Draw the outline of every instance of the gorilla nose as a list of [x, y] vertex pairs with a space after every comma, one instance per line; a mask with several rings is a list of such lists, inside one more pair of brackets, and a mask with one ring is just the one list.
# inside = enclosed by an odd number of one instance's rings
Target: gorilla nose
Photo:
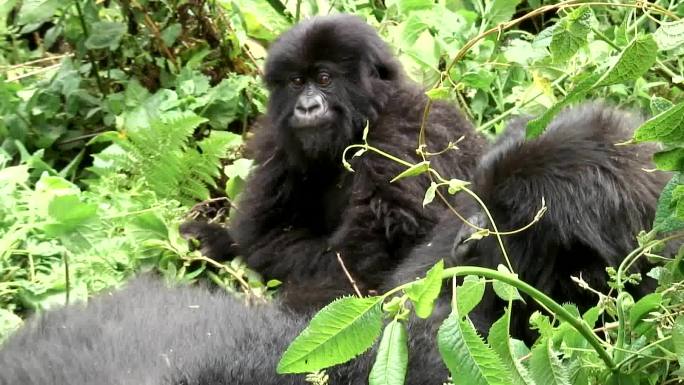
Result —
[[295, 114], [298, 118], [305, 119], [312, 119], [316, 118], [324, 112], [323, 105], [323, 98], [319, 95], [313, 95], [311, 96], [301, 96], [298, 101], [295, 107]]

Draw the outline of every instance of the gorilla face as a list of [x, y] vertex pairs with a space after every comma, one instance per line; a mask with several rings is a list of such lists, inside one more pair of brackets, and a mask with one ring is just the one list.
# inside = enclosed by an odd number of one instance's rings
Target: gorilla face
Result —
[[358, 140], [367, 122], [373, 123], [381, 111], [388, 97], [391, 83], [398, 80], [400, 69], [388, 48], [373, 29], [359, 18], [346, 15], [319, 18], [301, 23], [282, 35], [271, 47], [265, 69], [265, 81], [271, 93], [268, 115], [274, 129], [282, 140], [303, 153], [307, 159], [333, 158], [337, 160], [345, 147]]

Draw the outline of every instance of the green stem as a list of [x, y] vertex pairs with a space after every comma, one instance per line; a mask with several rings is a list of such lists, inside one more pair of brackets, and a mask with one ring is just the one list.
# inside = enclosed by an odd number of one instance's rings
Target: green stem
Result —
[[[600, 339], [586, 323], [580, 318], [574, 316], [559, 304], [542, 292], [525, 282], [519, 279], [515, 275], [508, 273], [503, 273], [492, 269], [470, 266], [459, 266], [445, 269], [442, 273], [442, 279], [446, 279], [461, 276], [474, 275], [497, 280], [510, 285], [522, 291], [530, 296], [537, 302], [551, 311], [558, 318], [568, 323], [582, 335], [598, 354], [611, 371], [616, 370], [617, 366], [610, 355], [603, 347]], [[385, 298], [420, 281], [413, 281], [393, 289], [386, 293], [382, 298]]]

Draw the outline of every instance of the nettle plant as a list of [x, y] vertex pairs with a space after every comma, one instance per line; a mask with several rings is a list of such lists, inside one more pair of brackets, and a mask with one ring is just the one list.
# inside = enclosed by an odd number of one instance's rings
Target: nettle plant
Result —
[[[279, 373], [316, 373], [308, 379], [316, 383], [327, 381], [322, 369], [349, 361], [377, 344], [375, 361], [368, 382], [373, 385], [403, 384], [408, 366], [408, 323], [413, 317], [430, 318], [436, 306], [449, 306], [440, 296], [444, 280], [461, 283], [453, 288], [451, 312], [438, 329], [436, 343], [446, 366], [458, 384], [642, 384], [674, 383], [683, 379], [680, 369], [684, 363], [684, 303], [680, 288], [684, 277], [683, 250], [671, 259], [656, 255], [667, 242], [684, 237], [684, 102], [675, 103], [654, 95], [649, 104], [654, 116], [637, 129], [631, 142], [656, 141], [665, 146], [655, 157], [657, 168], [676, 173], [661, 195], [652, 231], [639, 235], [640, 247], [626, 257], [617, 269], [608, 269], [612, 292], [582, 315], [574, 304], [561, 304], [518, 278], [514, 272], [501, 264], [497, 270], [471, 266], [445, 267], [441, 261], [431, 268], [423, 279], [404, 284], [379, 296], [342, 298], [322, 309], [283, 354], [277, 369]], [[591, 63], [591, 70], [575, 72], [562, 96], [547, 110], [528, 123], [527, 138], [537, 137], [560, 110], [589, 96], [619, 90], [623, 85], [643, 82], [675, 63], [681, 71], [681, 59], [665, 63], [684, 49], [684, 22], [666, 8], [651, 3], [627, 4], [622, 6], [641, 8], [648, 19], [655, 13], [675, 21], [658, 21], [659, 27], [653, 31], [641, 27], [642, 19], [636, 16], [610, 38], [596, 30], [594, 9], [572, 0], [542, 7], [514, 20], [501, 23], [481, 33], [462, 47], [427, 94], [432, 99], [447, 97], [452, 90], [448, 85], [451, 69], [457, 67], [470, 48], [489, 36], [498, 34], [525, 19], [552, 10], [567, 9], [566, 15], [536, 38], [543, 41], [548, 62], [567, 62], [587, 48], [590, 35], [597, 36], [616, 51], [602, 64]], [[429, 204], [444, 188], [450, 193], [474, 193], [461, 180], [445, 180], [431, 167], [421, 131], [418, 150], [425, 160], [414, 165], [374, 147], [366, 141], [350, 147], [356, 157], [370, 150], [408, 167], [397, 179], [427, 173], [434, 181], [426, 193], [424, 204]], [[531, 349], [521, 341], [510, 336], [511, 303], [522, 300], [521, 291], [550, 314], [535, 313], [530, 321], [540, 334]], [[495, 293], [509, 304], [501, 318], [492, 325], [486, 342], [479, 336], [468, 315], [482, 300], [488, 281], [492, 284]], [[647, 257], [663, 262], [648, 274], [661, 284], [657, 291], [635, 301], [623, 285], [632, 278], [626, 271], [639, 259]], [[476, 237], [499, 236], [495, 228], [477, 233]], [[673, 74], [670, 83], [680, 88], [682, 79]], [[526, 102], [522, 102], [509, 111], [518, 111]]]

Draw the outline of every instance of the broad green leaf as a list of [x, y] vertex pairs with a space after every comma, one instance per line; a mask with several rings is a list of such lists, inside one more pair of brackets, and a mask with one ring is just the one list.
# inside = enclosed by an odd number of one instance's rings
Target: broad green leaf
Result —
[[405, 290], [415, 307], [416, 314], [421, 318], [425, 318], [429, 317], [433, 309], [435, 300], [437, 299], [441, 290], [442, 282], [441, 275], [444, 269], [444, 264], [443, 260], [441, 260], [431, 268], [427, 273], [425, 278], [416, 282]]
[[113, 51], [118, 47], [122, 37], [123, 37], [126, 32], [126, 26], [121, 22], [101, 21], [92, 24], [89, 37], [85, 42], [85, 46], [89, 49], [101, 49], [108, 48]]
[[389, 182], [392, 183], [396, 181], [407, 177], [416, 176], [426, 172], [430, 166], [430, 161], [423, 161], [413, 165], [398, 175]]
[[491, 0], [489, 1], [485, 1], [486, 5], [484, 17], [489, 23], [489, 25], [494, 25], [511, 20], [512, 16], [515, 14], [516, 8], [521, 2], [521, 0]]
[[559, 359], [558, 354], [553, 348], [553, 343], [551, 338], [545, 338], [536, 344], [531, 353], [530, 364], [529, 369], [532, 377], [536, 384], [541, 385], [570, 385], [570, 381], [567, 370], [562, 361]]
[[684, 316], [680, 315], [676, 319], [672, 329], [672, 340], [677, 357], [680, 367], [684, 367]]
[[166, 46], [172, 46], [180, 35], [182, 34], [182, 28], [181, 24], [177, 23], [172, 23], [161, 32], [161, 37], [163, 41]]
[[436, 190], [438, 186], [436, 183], [432, 182], [428, 189], [426, 191], [423, 202], [423, 206], [425, 206], [433, 201], [435, 197], [436, 191]]
[[658, 169], [666, 171], [684, 171], [684, 148], [679, 147], [668, 150], [659, 152], [654, 154], [653, 159]]
[[672, 50], [684, 44], [684, 19], [671, 22], [662, 22], [654, 34], [654, 38], [661, 50]]
[[429, 9], [434, 6], [433, 0], [399, 0], [398, 3], [399, 12], [404, 14], [408, 13], [412, 11], [424, 9]]
[[661, 293], [652, 293], [645, 296], [640, 299], [634, 304], [630, 310], [629, 320], [631, 328], [634, 329], [639, 322], [640, 322], [652, 311], [659, 308], [662, 303], [663, 298]]
[[644, 35], [636, 38], [630, 44], [620, 55], [617, 61], [601, 78], [594, 87], [602, 87], [637, 79], [652, 67], [656, 60], [657, 56], [658, 47], [654, 40], [652, 35]]
[[510, 316], [510, 307], [507, 307], [503, 316], [491, 326], [488, 337], [488, 341], [493, 350], [498, 354], [506, 368], [509, 375], [511, 385], [530, 385], [534, 384], [526, 368], [518, 358], [509, 334]]
[[679, 230], [684, 228], [684, 218], [678, 218], [675, 211], [678, 202], [673, 197], [675, 189], [679, 186], [683, 185], [684, 179], [680, 173], [677, 173], [666, 185], [663, 190], [659, 199], [656, 209], [656, 213], [653, 226], [653, 230], [658, 233], [668, 233]]
[[456, 288], [456, 302], [459, 314], [465, 316], [480, 303], [484, 294], [486, 283], [484, 279], [476, 276], [466, 276], [463, 281], [463, 283]]
[[346, 297], [337, 300], [328, 305], [316, 314], [308, 326], [290, 345], [283, 355], [277, 367], [277, 372], [281, 374], [290, 373], [302, 373], [315, 371], [348, 361], [370, 348], [380, 334], [382, 326], [382, 320], [381, 297], [360, 298], [356, 297]]
[[637, 142], [652, 141], [659, 141], [665, 144], [678, 145], [684, 143], [684, 102], [681, 102], [664, 112], [655, 116], [647, 121], [636, 130], [634, 134], [634, 138]]
[[554, 61], [562, 63], [573, 57], [578, 50], [583, 46], [587, 44], [587, 35], [591, 29], [590, 25], [591, 11], [589, 7], [584, 6], [572, 11], [558, 22], [556, 27], [554, 28], [550, 45], [550, 50]]
[[422, 33], [429, 28], [429, 25], [424, 22], [421, 18], [416, 15], [411, 15], [402, 23], [401, 28], [401, 44], [406, 47], [411, 47]]
[[48, 207], [48, 213], [56, 222], [74, 224], [82, 222], [94, 217], [97, 211], [97, 205], [91, 204], [83, 203], [77, 195], [63, 195], [59, 196], [54, 196], [50, 201]]
[[376, 359], [369, 376], [369, 385], [404, 385], [408, 361], [408, 335], [404, 323], [395, 319], [386, 326], [378, 350]]
[[438, 330], [438, 347], [441, 355], [453, 378], [458, 380], [460, 384], [477, 385], [508, 385], [509, 376], [500, 358], [481, 338], [477, 333], [469, 319], [463, 319], [455, 309]]

